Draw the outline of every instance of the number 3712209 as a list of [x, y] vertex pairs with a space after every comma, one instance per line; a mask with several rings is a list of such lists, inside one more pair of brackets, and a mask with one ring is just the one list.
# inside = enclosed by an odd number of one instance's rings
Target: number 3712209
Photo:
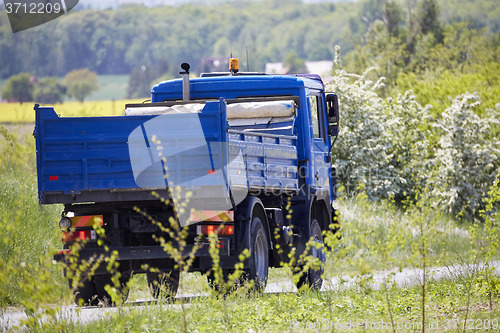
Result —
[[57, 2], [53, 3], [49, 2], [45, 3], [38, 3], [34, 2], [30, 3], [12, 2], [5, 2], [5, 8], [7, 14], [59, 14], [63, 10], [61, 4]]
[[447, 330], [465, 329], [466, 330], [492, 330], [490, 329], [496, 330], [500, 327], [498, 319], [488, 320], [490, 319], [469, 319], [465, 320], [461, 319], [446, 319], [444, 325], [445, 325], [444, 329]]

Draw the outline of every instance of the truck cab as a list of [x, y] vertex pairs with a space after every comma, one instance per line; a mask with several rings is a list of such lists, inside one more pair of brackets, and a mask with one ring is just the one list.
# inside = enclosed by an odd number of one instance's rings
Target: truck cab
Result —
[[[298, 152], [299, 161], [304, 168], [304, 173], [300, 180], [303, 191], [309, 186], [313, 191], [320, 191], [327, 202], [332, 203], [335, 198], [335, 177], [331, 177], [332, 167], [331, 159], [332, 143], [332, 137], [336, 137], [338, 133], [338, 102], [334, 93], [327, 94], [324, 90], [324, 85], [320, 76], [315, 74], [289, 75], [267, 75], [252, 73], [234, 73], [230, 75], [221, 72], [219, 76], [211, 74], [194, 79], [190, 79], [190, 101], [223, 98], [227, 100], [241, 100], [255, 98], [283, 98], [287, 96], [298, 98], [300, 106], [292, 127], [283, 130], [275, 129], [273, 133], [297, 136], [300, 148]], [[153, 103], [158, 103], [182, 99], [183, 83], [181, 79], [160, 83], [154, 86], [151, 93]], [[270, 131], [268, 124], [266, 128], [260, 128], [260, 130]]]

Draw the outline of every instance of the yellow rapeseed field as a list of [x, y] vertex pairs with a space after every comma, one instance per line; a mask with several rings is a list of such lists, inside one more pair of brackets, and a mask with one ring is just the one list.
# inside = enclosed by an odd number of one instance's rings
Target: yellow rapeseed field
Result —
[[[70, 101], [54, 105], [54, 108], [57, 114], [64, 117], [78, 117], [101, 116], [111, 116], [122, 115], [125, 108], [125, 104], [130, 103], [139, 103], [143, 101], [143, 99], [138, 100], [128, 100], [106, 101], [88, 101], [81, 103], [77, 101]], [[25, 103], [21, 104], [17, 103], [0, 103], [0, 123], [29, 123], [35, 121], [34, 103]]]

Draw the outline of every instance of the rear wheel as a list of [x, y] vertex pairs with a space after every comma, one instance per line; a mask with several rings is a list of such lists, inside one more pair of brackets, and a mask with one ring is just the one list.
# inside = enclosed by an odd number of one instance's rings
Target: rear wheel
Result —
[[310, 268], [307, 268], [306, 264], [299, 264], [298, 269], [298, 274], [300, 274], [299, 280], [296, 284], [299, 291], [304, 285], [314, 290], [320, 290], [323, 282], [322, 276], [324, 272], [324, 264], [326, 260], [324, 252], [323, 243], [323, 239], [321, 229], [317, 220], [313, 219], [311, 224], [310, 231], [310, 241], [312, 238], [314, 245], [310, 247], [309, 253], [308, 254], [319, 261], [319, 267], [315, 266]]
[[76, 287], [73, 287], [72, 280], [69, 280], [69, 286], [73, 293], [76, 305], [81, 306], [97, 306], [99, 302], [94, 282], [87, 279], [83, 280], [85, 281], [80, 281]]
[[153, 297], [157, 299], [173, 299], [175, 296], [178, 290], [180, 275], [179, 271], [175, 270], [167, 272], [147, 272], [147, 280], [150, 291]]
[[[98, 275], [94, 276], [94, 280], [96, 293], [98, 299], [105, 305], [115, 305], [124, 303], [127, 300], [129, 293], [128, 283], [130, 279], [130, 274], [122, 273], [119, 280], [119, 285], [117, 286], [113, 283], [111, 274]], [[106, 285], [107, 286], [114, 288], [117, 294], [117, 299], [113, 300], [111, 296], [106, 289]]]
[[105, 274], [103, 275], [97, 275], [90, 278], [86, 277], [81, 279], [76, 287], [73, 287], [73, 281], [69, 279], [69, 286], [73, 293], [76, 305], [81, 306], [97, 306], [101, 302], [105, 305], [114, 305], [125, 302], [128, 297], [129, 290], [127, 285], [130, 278], [130, 274], [123, 274], [120, 278], [120, 284], [116, 290], [118, 298], [114, 303], [110, 294], [106, 290], [106, 286], [115, 287], [112, 281], [112, 274]]
[[254, 216], [252, 220], [250, 235], [250, 250], [249, 267], [245, 271], [245, 277], [255, 282], [255, 288], [260, 291], [264, 290], [267, 283], [269, 264], [268, 242], [263, 224], [259, 216]]

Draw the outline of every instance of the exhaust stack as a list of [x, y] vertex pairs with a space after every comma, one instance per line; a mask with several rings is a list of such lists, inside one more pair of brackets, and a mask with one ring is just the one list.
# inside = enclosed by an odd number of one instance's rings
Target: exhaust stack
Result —
[[182, 75], [183, 81], [183, 101], [189, 101], [190, 99], [190, 86], [189, 75], [190, 65], [187, 63], [183, 63], [182, 62], [181, 67], [184, 71], [179, 73]]

